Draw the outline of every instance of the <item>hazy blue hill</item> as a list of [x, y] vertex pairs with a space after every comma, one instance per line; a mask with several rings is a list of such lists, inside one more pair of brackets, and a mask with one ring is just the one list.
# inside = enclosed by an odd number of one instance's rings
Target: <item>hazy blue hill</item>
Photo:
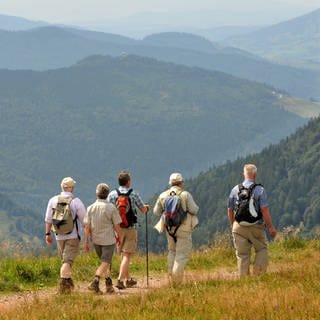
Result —
[[[1, 43], [6, 44], [0, 52], [0, 67], [11, 69], [33, 69], [38, 70], [53, 69], [71, 65], [87, 56], [94, 54], [104, 54], [107, 52], [112, 55], [118, 55], [124, 50], [115, 43], [108, 43], [94, 39], [93, 36], [88, 37], [88, 33], [84, 33], [84, 36], [78, 35], [76, 30], [72, 32], [60, 27], [54, 27], [50, 26], [24, 31], [16, 32], [0, 31], [0, 35]], [[96, 33], [97, 38], [100, 33]], [[113, 41], [117, 37], [112, 37]]]
[[256, 31], [262, 28], [262, 26], [223, 26], [221, 27], [217, 27], [205, 29], [196, 29], [192, 32], [194, 33], [204, 37], [214, 42], [219, 42], [229, 38], [232, 37], [243, 35]]
[[4, 15], [0, 14], [0, 29], [4, 30], [15, 31], [22, 30], [26, 30], [38, 27], [47, 25], [48, 23], [40, 21], [34, 21], [19, 17]]
[[[292, 95], [308, 98], [320, 99], [320, 72], [317, 71], [307, 70], [272, 63], [245, 51], [230, 47], [212, 47], [212, 52], [204, 51], [201, 52], [201, 46], [194, 45], [194, 49], [190, 50], [179, 48], [178, 34], [173, 34], [177, 41], [172, 41], [172, 37], [168, 34], [159, 35], [162, 40], [157, 44], [162, 47], [155, 51], [154, 48], [145, 47], [142, 53], [139, 49], [135, 49], [135, 53], [141, 55], [150, 56], [161, 60], [189, 66], [197, 66], [206, 69], [221, 71], [239, 77], [268, 84], [286, 91]], [[184, 46], [192, 48], [193, 44], [190, 37], [184, 37]], [[164, 39], [168, 37], [167, 43]], [[165, 46], [166, 43], [172, 46]], [[154, 39], [158, 38], [154, 35]], [[187, 46], [187, 41], [190, 41]]]
[[254, 53], [282, 62], [308, 65], [313, 63], [319, 67], [320, 61], [320, 8], [308, 14], [268, 27], [264, 28], [249, 34], [228, 39], [227, 42], [230, 45], [236, 46]]
[[0, 161], [0, 180], [9, 182], [1, 186], [1, 191], [7, 194], [19, 195], [36, 206], [39, 200], [46, 201], [49, 195], [58, 191], [61, 177], [72, 175], [79, 181], [77, 192], [87, 201], [94, 198], [94, 186], [103, 179], [114, 185], [118, 171], [125, 167], [132, 171], [137, 188], [144, 194], [150, 195], [166, 183], [169, 172], [179, 170], [190, 176], [212, 165], [259, 149], [288, 135], [306, 120], [285, 111], [283, 103], [271, 89], [260, 84], [238, 79], [221, 73], [185, 67], [134, 56], [115, 58], [97, 56], [89, 58], [70, 68], [40, 72], [0, 70], [0, 147], [2, 151]]
[[64, 28], [68, 31], [79, 36], [93, 40], [117, 44], [122, 44], [129, 45], [129, 44], [133, 45], [138, 43], [139, 41], [128, 37], [115, 34], [93, 31], [82, 29], [68, 28]]
[[210, 41], [205, 38], [195, 35], [187, 33], [165, 32], [167, 33], [162, 33], [150, 35], [144, 38], [143, 41], [144, 43], [153, 45], [157, 46], [168, 47], [174, 47], [196, 51], [212, 53], [217, 51], [217, 47]]
[[222, 71], [239, 77], [268, 84], [286, 91], [291, 94], [299, 97], [320, 99], [320, 72], [298, 69], [271, 63], [242, 50], [232, 48], [218, 47], [203, 38], [185, 34], [171, 33], [150, 36], [149, 41], [139, 41], [120, 36], [76, 29], [52, 27], [47, 27], [21, 32], [0, 31], [0, 42], [5, 44], [0, 52], [0, 68], [17, 69], [26, 69], [43, 70], [69, 66], [90, 55], [97, 54], [107, 54], [113, 56], [119, 56], [125, 54], [132, 54], [155, 58], [159, 60], [192, 66], [196, 66], [210, 70]]

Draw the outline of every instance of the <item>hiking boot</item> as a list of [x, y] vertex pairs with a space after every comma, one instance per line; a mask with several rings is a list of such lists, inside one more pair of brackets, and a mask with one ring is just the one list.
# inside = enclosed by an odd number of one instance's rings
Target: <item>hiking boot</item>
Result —
[[129, 288], [134, 287], [137, 283], [137, 281], [131, 278], [132, 279], [127, 280], [126, 283], [126, 287]]
[[108, 279], [107, 277], [105, 281], [106, 287], [106, 293], [114, 293], [115, 291], [112, 284], [112, 280], [109, 276]]
[[71, 288], [73, 291], [74, 287], [74, 283], [72, 279], [73, 278], [68, 278], [66, 279], [68, 284], [70, 286], [70, 290]]
[[62, 294], [69, 294], [73, 288], [73, 283], [71, 279], [69, 278], [62, 278], [60, 279], [59, 288], [59, 293]]
[[101, 294], [102, 292], [99, 287], [99, 280], [97, 279], [95, 279], [89, 284], [88, 289], [91, 291], [93, 291], [98, 294]]
[[125, 286], [123, 281], [119, 280], [118, 279], [116, 287], [121, 290], [126, 288], [125, 287]]

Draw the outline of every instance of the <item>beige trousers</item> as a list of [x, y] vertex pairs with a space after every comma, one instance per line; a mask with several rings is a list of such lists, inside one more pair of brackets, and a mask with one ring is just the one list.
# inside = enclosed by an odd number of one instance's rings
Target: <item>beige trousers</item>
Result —
[[265, 225], [257, 224], [252, 225], [248, 226], [242, 226], [235, 222], [234, 221], [232, 230], [237, 259], [239, 276], [242, 277], [246, 276], [250, 274], [250, 268], [251, 250], [253, 246], [255, 252], [255, 256], [253, 264], [253, 274], [258, 274], [266, 272], [268, 263], [268, 250], [267, 248], [268, 244], [265, 232]]
[[184, 269], [188, 261], [192, 251], [192, 236], [191, 232], [182, 231], [179, 228], [176, 234], [177, 242], [175, 242], [173, 238], [166, 232], [167, 239], [168, 243], [168, 271], [169, 277], [172, 277], [172, 281], [176, 283], [181, 282], [183, 278]]

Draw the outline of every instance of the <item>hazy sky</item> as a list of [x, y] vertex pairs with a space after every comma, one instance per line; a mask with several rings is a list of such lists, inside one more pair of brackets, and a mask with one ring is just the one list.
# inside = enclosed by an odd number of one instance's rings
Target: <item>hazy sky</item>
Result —
[[[118, 19], [143, 13], [167, 13], [169, 14], [180, 13], [182, 17], [184, 13], [199, 15], [200, 12], [211, 12], [216, 14], [216, 24], [245, 24], [246, 20], [248, 24], [259, 24], [273, 23], [278, 22], [269, 20], [279, 20], [303, 14], [320, 7], [320, 0], [0, 0], [0, 14], [5, 14], [23, 17], [33, 20], [41, 20], [56, 23], [82, 23], [103, 20]], [[252, 21], [247, 20], [250, 14]], [[183, 23], [185, 23], [186, 17], [185, 15]]]

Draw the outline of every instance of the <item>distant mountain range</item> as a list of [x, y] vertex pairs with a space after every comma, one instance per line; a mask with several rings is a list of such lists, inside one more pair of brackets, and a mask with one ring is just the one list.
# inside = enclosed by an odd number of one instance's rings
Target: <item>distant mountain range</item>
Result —
[[17, 31], [26, 30], [34, 28], [48, 25], [48, 23], [41, 21], [34, 21], [27, 19], [24, 18], [0, 14], [0, 29], [4, 30], [13, 31]]
[[278, 61], [282, 63], [312, 67], [320, 69], [320, 8], [308, 14], [298, 17], [294, 19], [261, 29], [251, 33], [227, 39], [225, 42], [229, 45], [235, 46], [275, 61]]
[[210, 70], [222, 71], [243, 78], [268, 84], [278, 89], [282, 89], [292, 95], [309, 99], [320, 99], [320, 71], [304, 70], [271, 63], [245, 51], [229, 47], [222, 47], [198, 36], [182, 33], [168, 33], [149, 36], [140, 41], [116, 35], [69, 28], [45, 27], [26, 31], [16, 32], [0, 31], [0, 42], [5, 44], [0, 52], [0, 68], [46, 70], [69, 66], [90, 55], [95, 54], [118, 56], [125, 54], [132, 54], [155, 58], [159, 60], [190, 66], [195, 66]]
[[228, 38], [240, 36], [248, 34], [263, 28], [265, 26], [220, 26], [222, 27], [218, 27], [203, 29], [192, 29], [188, 32], [201, 36], [202, 36], [213, 42], [222, 42]]
[[[186, 67], [135, 56], [128, 56], [116, 58], [98, 56], [89, 58], [69, 68], [39, 72], [0, 70], [0, 151], [0, 180], [7, 182], [0, 186], [0, 192], [10, 195], [18, 195], [32, 203], [58, 190], [61, 177], [72, 175], [79, 181], [79, 191], [86, 200], [93, 198], [95, 185], [102, 179], [114, 185], [118, 171], [124, 168], [131, 169], [138, 188], [145, 194], [150, 195], [165, 183], [170, 171], [180, 169], [192, 176], [214, 164], [254, 151], [275, 142], [291, 133], [307, 120], [287, 111], [296, 106], [293, 99], [284, 99], [282, 94], [260, 84], [235, 78], [222, 73]], [[305, 103], [302, 108], [315, 107], [319, 109], [319, 104]]]
[[[77, 180], [76, 194], [88, 205], [95, 198], [94, 191], [97, 183], [104, 181], [115, 187], [118, 170], [127, 169], [133, 174], [133, 185], [146, 199], [165, 186], [171, 171], [180, 171], [187, 177], [201, 175], [187, 183], [202, 208], [201, 225], [196, 234], [196, 242], [200, 244], [212, 238], [213, 232], [225, 230], [225, 197], [232, 185], [240, 178], [242, 161], [255, 161], [262, 170], [261, 181], [271, 190], [270, 200], [276, 211], [275, 223], [281, 227], [290, 223], [298, 223], [303, 218], [309, 231], [317, 223], [314, 178], [318, 165], [314, 157], [318, 152], [317, 120], [291, 138], [282, 142], [279, 147], [269, 147], [262, 158], [256, 155], [203, 172], [210, 167], [257, 151], [280, 140], [293, 132], [310, 118], [319, 115], [320, 103], [290, 97], [287, 93], [312, 100], [320, 99], [320, 72], [271, 63], [247, 51], [213, 43], [202, 37], [184, 33], [160, 33], [138, 40], [116, 35], [64, 27], [48, 26], [30, 30], [26, 21], [25, 31], [0, 31], [0, 115], [0, 211], [0, 240], [11, 238], [39, 245], [43, 230], [43, 215], [48, 198], [59, 191], [60, 178], [71, 175]], [[306, 198], [298, 196], [305, 191], [292, 189], [300, 185], [311, 190]], [[309, 181], [305, 179], [300, 170], [307, 170]], [[276, 185], [272, 177], [277, 177], [280, 183]]]

